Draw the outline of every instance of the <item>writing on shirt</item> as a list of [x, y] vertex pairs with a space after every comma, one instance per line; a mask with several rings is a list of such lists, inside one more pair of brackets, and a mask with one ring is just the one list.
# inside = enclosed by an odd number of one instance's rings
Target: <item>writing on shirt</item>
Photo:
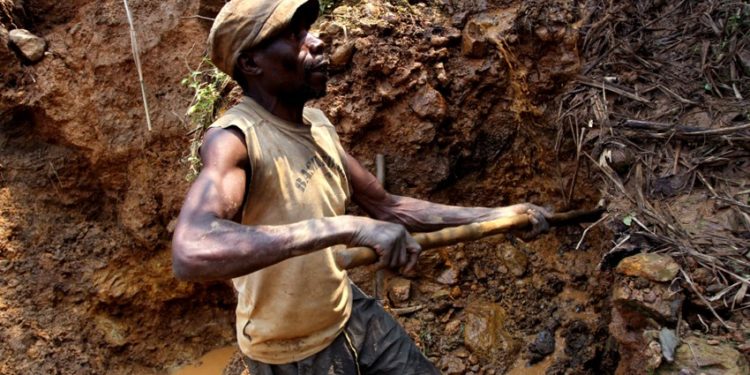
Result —
[[332, 158], [328, 154], [320, 155], [316, 154], [307, 160], [304, 168], [299, 171], [301, 175], [295, 180], [295, 185], [300, 191], [304, 192], [306, 189], [311, 179], [317, 171], [322, 171], [325, 177], [329, 179], [333, 177], [330, 170], [334, 169], [339, 172], [342, 176], [346, 176], [340, 165]]

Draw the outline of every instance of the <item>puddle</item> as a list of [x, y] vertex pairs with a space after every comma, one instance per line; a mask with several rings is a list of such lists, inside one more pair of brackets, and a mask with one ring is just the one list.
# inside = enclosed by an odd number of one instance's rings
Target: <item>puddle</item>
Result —
[[237, 349], [233, 346], [215, 349], [209, 352], [202, 357], [193, 364], [169, 372], [169, 375], [221, 375], [224, 369], [229, 363], [236, 350]]

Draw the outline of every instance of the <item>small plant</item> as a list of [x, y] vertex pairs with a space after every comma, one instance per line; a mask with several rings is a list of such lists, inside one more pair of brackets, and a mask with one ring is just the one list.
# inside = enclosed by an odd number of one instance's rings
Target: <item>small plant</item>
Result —
[[190, 152], [185, 161], [188, 165], [189, 170], [186, 179], [191, 182], [196, 178], [202, 166], [198, 152], [203, 134], [208, 126], [213, 122], [217, 111], [221, 103], [222, 93], [232, 81], [230, 77], [219, 70], [206, 57], [196, 71], [191, 71], [180, 83], [194, 91], [194, 97], [186, 112], [186, 116], [193, 128], [190, 132], [191, 138]]

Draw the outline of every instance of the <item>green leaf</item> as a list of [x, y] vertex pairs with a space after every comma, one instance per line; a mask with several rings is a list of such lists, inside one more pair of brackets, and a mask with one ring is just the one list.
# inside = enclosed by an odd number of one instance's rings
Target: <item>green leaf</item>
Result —
[[634, 217], [632, 214], [628, 214], [630, 215], [625, 216], [622, 221], [626, 226], [631, 226]]

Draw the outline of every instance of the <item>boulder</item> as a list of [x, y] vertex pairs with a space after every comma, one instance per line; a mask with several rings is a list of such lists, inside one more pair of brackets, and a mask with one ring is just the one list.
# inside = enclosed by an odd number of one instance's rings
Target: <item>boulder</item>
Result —
[[432, 120], [439, 122], [443, 120], [447, 111], [447, 103], [439, 91], [438, 91], [428, 84], [424, 84], [411, 99], [409, 102], [410, 107], [420, 118]]
[[669, 256], [651, 253], [643, 253], [623, 259], [618, 265], [616, 269], [617, 272], [624, 275], [641, 277], [656, 282], [669, 282], [675, 278], [680, 269], [679, 265]]
[[9, 32], [9, 40], [21, 53], [25, 59], [32, 63], [37, 62], [43, 58], [46, 47], [46, 41], [24, 29], [14, 29]]
[[725, 343], [720, 343], [717, 345], [711, 345], [706, 338], [692, 336], [684, 339], [682, 344], [676, 350], [674, 363], [666, 364], [657, 369], [655, 373], [661, 375], [695, 374], [716, 375], [739, 375], [750, 374], [750, 368], [747, 361], [741, 353], [734, 349], [732, 345]]
[[622, 309], [632, 310], [634, 312], [656, 320], [660, 322], [675, 322], [684, 300], [684, 294], [671, 292], [668, 287], [662, 284], [653, 283], [648, 287], [640, 289], [626, 282], [626, 280], [619, 280], [613, 288], [613, 296], [612, 300], [615, 305]]
[[506, 314], [504, 310], [499, 304], [478, 301], [468, 304], [465, 310], [464, 342], [466, 347], [476, 354], [488, 356], [492, 356], [500, 352], [507, 353], [515, 353], [518, 349], [517, 343], [505, 329], [504, 324], [506, 318]]

